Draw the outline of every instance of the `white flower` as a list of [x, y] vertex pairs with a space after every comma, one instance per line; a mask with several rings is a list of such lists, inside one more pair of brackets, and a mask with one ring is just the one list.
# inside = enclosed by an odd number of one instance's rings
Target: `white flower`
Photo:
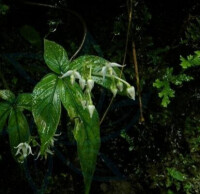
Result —
[[101, 71], [103, 76], [103, 80], [104, 80], [108, 69], [110, 75], [116, 74], [113, 68], [114, 67], [124, 67], [122, 65], [115, 63], [107, 63], [102, 69]]
[[41, 152], [39, 150], [37, 157], [34, 159], [37, 160], [40, 158], [40, 160], [42, 160], [44, 156], [45, 159], [47, 159], [48, 154], [53, 155], [54, 155], [54, 152], [49, 149], [50, 148], [47, 148], [43, 156], [41, 156]]
[[[50, 144], [53, 148], [54, 146], [54, 142], [57, 141], [57, 137], [61, 135], [61, 133], [57, 134], [53, 134], [55, 135], [50, 139]], [[49, 142], [44, 143], [47, 144]]]
[[135, 100], [135, 88], [133, 86], [129, 86], [127, 89], [127, 93], [130, 98], [134, 100]]
[[118, 91], [116, 87], [111, 87], [111, 91], [112, 91], [114, 98], [116, 96], [117, 92]]
[[25, 143], [20, 143], [17, 147], [13, 147], [18, 150], [17, 151], [15, 155], [16, 155], [16, 156], [20, 154], [22, 157], [23, 155], [23, 159], [25, 159], [28, 155], [32, 154], [30, 155], [33, 155], [31, 148], [31, 147], [28, 143], [24, 142]]
[[80, 79], [78, 80], [82, 79], [80, 73], [78, 71], [74, 70], [70, 70], [65, 73], [60, 77], [61, 79], [66, 77], [70, 76], [70, 80], [72, 85], [74, 84], [75, 80], [76, 79]]
[[84, 89], [86, 84], [86, 80], [84, 79], [79, 79], [79, 83], [81, 88], [82, 88], [83, 91]]
[[90, 118], [92, 118], [95, 108], [95, 106], [93, 105], [88, 105], [89, 115], [90, 113]]
[[87, 104], [87, 101], [85, 100], [81, 100], [81, 102], [83, 109], [85, 109]]
[[71, 84], [73, 85], [75, 81], [75, 78], [74, 74], [71, 74], [70, 79]]
[[94, 80], [90, 79], [87, 80], [87, 85], [90, 92], [93, 88], [94, 86]]
[[121, 93], [123, 90], [123, 83], [122, 82], [118, 82], [117, 85], [117, 87]]

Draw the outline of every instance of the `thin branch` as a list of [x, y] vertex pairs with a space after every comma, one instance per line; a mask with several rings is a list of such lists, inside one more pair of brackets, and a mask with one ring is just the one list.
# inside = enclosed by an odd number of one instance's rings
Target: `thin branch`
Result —
[[76, 57], [82, 48], [86, 39], [87, 31], [87, 27], [85, 22], [83, 18], [76, 12], [66, 8], [54, 6], [55, 5], [44, 4], [40, 3], [30, 2], [25, 1], [24, 3], [23, 1], [24, 4], [36, 6], [48, 7], [49, 8], [58, 9], [66, 11], [76, 16], [80, 21], [83, 27], [83, 37], [81, 42], [80, 45], [76, 51], [70, 59], [70, 61]]
[[127, 53], [128, 47], [129, 37], [131, 25], [132, 17], [132, 0], [130, 0], [130, 4], [127, 5], [128, 9], [128, 24], [126, 38], [125, 48], [123, 61], [122, 64], [122, 68], [120, 73], [120, 77], [121, 79], [122, 75], [124, 69]]
[[101, 118], [100, 125], [101, 125], [105, 118], [112, 104], [114, 99], [114, 94], [106, 110], [103, 115], [102, 120]]
[[143, 115], [143, 108], [141, 94], [140, 84], [139, 75], [138, 67], [137, 58], [135, 44], [136, 43], [132, 42], [133, 55], [133, 59], [135, 72], [136, 79], [136, 83], [138, 94], [139, 100], [140, 116], [140, 123], [144, 122], [145, 121]]

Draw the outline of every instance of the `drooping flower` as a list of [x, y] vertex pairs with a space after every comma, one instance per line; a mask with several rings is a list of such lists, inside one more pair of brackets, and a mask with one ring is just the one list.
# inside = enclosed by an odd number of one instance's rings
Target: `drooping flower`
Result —
[[112, 86], [111, 89], [112, 92], [114, 97], [116, 96], [118, 90], [117, 89], [115, 86]]
[[127, 89], [127, 91], [128, 97], [134, 100], [135, 100], [135, 88], [133, 86], [129, 86]]
[[94, 80], [90, 79], [87, 80], [87, 85], [90, 92], [91, 92], [92, 88], [93, 90], [94, 84]]
[[[50, 140], [50, 146], [54, 147], [54, 142], [57, 141], [57, 137], [58, 137], [62, 134], [60, 133], [58, 134], [54, 134], [54, 135]], [[47, 143], [47, 142], [46, 141], [46, 143]]]
[[121, 93], [123, 90], [123, 83], [119, 81], [117, 84], [117, 87]]
[[83, 108], [84, 109], [85, 109], [87, 105], [87, 101], [85, 100], [81, 100], [81, 104]]
[[107, 63], [102, 69], [101, 71], [103, 76], [103, 80], [104, 80], [107, 72], [108, 70], [110, 75], [116, 74], [113, 68], [114, 67], [124, 67], [122, 65], [115, 63]]
[[81, 88], [82, 88], [83, 91], [86, 85], [86, 80], [82, 78], [83, 79], [79, 79], [79, 83]]
[[70, 81], [72, 85], [73, 85], [76, 79], [80, 79], [78, 80], [82, 79], [80, 73], [78, 71], [74, 70], [70, 70], [68, 71], [61, 76], [60, 77], [61, 79], [66, 77], [70, 76]]
[[18, 156], [16, 155], [21, 155], [23, 160], [24, 159], [29, 155], [31, 154], [32, 155], [33, 155], [31, 147], [28, 143], [24, 142], [25, 143], [20, 143], [17, 147], [13, 147], [18, 150], [17, 151], [15, 155]]
[[90, 113], [90, 118], [92, 118], [95, 108], [95, 106], [93, 105], [88, 105], [89, 115]]

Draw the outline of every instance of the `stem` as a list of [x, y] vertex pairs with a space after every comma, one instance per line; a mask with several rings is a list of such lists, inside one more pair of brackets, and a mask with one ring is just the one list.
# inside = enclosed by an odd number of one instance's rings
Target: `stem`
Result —
[[[124, 83], [125, 85], [130, 86], [130, 84], [124, 80], [116, 76], [112, 75], [105, 75], [105, 77], [115, 78], [116, 79]], [[104, 77], [101, 75], [103, 74], [98, 73], [93, 73], [93, 75], [100, 76]]]
[[113, 102], [114, 98], [114, 96], [113, 96], [106, 110], [103, 115], [102, 120], [101, 118], [100, 125], [101, 125], [105, 118]]
[[[132, 0], [130, 0], [130, 5], [129, 5], [127, 5], [128, 9], [128, 24], [127, 31], [126, 40], [125, 47], [124, 56], [123, 60], [122, 67], [120, 74], [120, 79], [122, 76], [122, 75], [124, 68], [127, 54], [128, 46], [129, 37], [131, 24], [132, 16]], [[129, 6], [130, 6], [130, 8], [129, 10]]]
[[[128, 16], [129, 14], [128, 21], [128, 26], [126, 38], [125, 48], [123, 61], [122, 66], [122, 68], [120, 74], [120, 78], [119, 78], [115, 76], [114, 77], [119, 80], [126, 84], [126, 85], [130, 86], [127, 82], [121, 79], [123, 71], [125, 64], [127, 53], [128, 46], [129, 36], [131, 24], [132, 16], [132, 0], [130, 0], [130, 8], [129, 10], [129, 5], [127, 5], [128, 9]], [[100, 126], [103, 121], [113, 102], [114, 98], [114, 96], [113, 96], [103, 116], [100, 122]], [[129, 0], [128, 1], [129, 3]]]
[[140, 84], [139, 76], [138, 67], [137, 58], [136, 54], [135, 43], [133, 42], [132, 41], [133, 55], [134, 66], [136, 78], [136, 83], [138, 92], [139, 100], [140, 116], [140, 123], [144, 122], [143, 112], [142, 103], [141, 93]]

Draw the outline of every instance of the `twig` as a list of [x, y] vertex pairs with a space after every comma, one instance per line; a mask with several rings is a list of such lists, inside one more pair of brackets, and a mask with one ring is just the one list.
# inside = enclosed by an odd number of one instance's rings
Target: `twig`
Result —
[[23, 1], [24, 4], [36, 6], [48, 7], [49, 8], [58, 9], [66, 11], [76, 16], [80, 21], [83, 27], [84, 32], [83, 33], [83, 37], [80, 45], [76, 51], [70, 59], [70, 61], [75, 58], [82, 48], [86, 39], [87, 31], [87, 27], [83, 18], [76, 12], [66, 8], [58, 7], [53, 5], [38, 3], [25, 1], [24, 3]]
[[[126, 59], [128, 46], [129, 38], [131, 24], [132, 18], [132, 0], [130, 0], [130, 4], [129, 6], [128, 4], [128, 24], [126, 38], [126, 42], [125, 47], [124, 56], [122, 64], [122, 68], [120, 73], [120, 77], [121, 79], [124, 68]], [[130, 6], [130, 8], [129, 7]]]
[[114, 99], [114, 94], [106, 110], [103, 115], [102, 120], [101, 118], [100, 125], [101, 125], [105, 118], [112, 104]]
[[132, 44], [133, 54], [133, 58], [135, 73], [136, 79], [136, 83], [138, 94], [139, 100], [140, 116], [140, 120], [139, 122], [141, 123], [145, 121], [143, 115], [143, 110], [142, 101], [141, 94], [140, 83], [139, 76], [138, 67], [137, 58], [135, 44], [133, 40]]
[[[128, 46], [129, 36], [130, 29], [131, 25], [132, 13], [132, 0], [130, 0], [130, 8], [129, 10], [129, 5], [127, 5], [128, 9], [128, 16], [129, 14], [128, 21], [128, 27], [126, 36], [126, 40], [125, 47], [124, 56], [123, 60], [122, 67], [120, 74], [120, 78], [122, 77], [123, 69], [124, 68], [126, 59]], [[106, 110], [103, 115], [102, 120], [101, 118], [100, 125], [101, 125], [107, 114], [113, 102], [114, 98], [114, 96], [113, 96]], [[129, 3], [129, 0], [128, 1]]]

